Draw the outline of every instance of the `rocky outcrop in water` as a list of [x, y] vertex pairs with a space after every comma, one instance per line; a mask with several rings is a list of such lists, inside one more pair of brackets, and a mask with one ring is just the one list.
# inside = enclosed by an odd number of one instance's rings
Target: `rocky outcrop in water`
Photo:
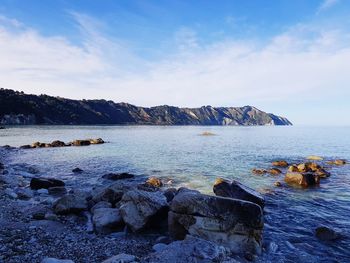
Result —
[[145, 107], [139, 107], [125, 103], [116, 103], [112, 101], [100, 100], [73, 100], [43, 95], [38, 96], [34, 95], [29, 95], [11, 90], [5, 89], [0, 89], [0, 124], [6, 125], [15, 124], [85, 124], [89, 125], [96, 124], [127, 124], [150, 125], [292, 125], [288, 119], [268, 113], [262, 111], [252, 106], [236, 107], [219, 107], [205, 106], [198, 108], [182, 108], [165, 105], [147, 108]]

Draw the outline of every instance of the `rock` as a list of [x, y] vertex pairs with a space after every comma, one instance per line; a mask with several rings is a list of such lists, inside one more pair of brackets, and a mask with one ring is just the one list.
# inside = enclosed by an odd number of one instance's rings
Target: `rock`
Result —
[[6, 195], [12, 199], [17, 199], [18, 195], [11, 189], [10, 188], [6, 188], [4, 192]]
[[317, 175], [321, 178], [326, 178], [330, 176], [331, 174], [324, 169], [322, 168], [320, 168], [316, 170], [315, 173]]
[[50, 212], [46, 213], [45, 214], [45, 218], [46, 220], [57, 221], [58, 219], [57, 215], [54, 214]]
[[324, 226], [320, 226], [316, 228], [315, 233], [316, 237], [321, 240], [326, 241], [330, 241], [335, 240], [339, 238], [340, 238], [340, 234], [334, 230], [328, 227]]
[[103, 139], [102, 138], [98, 138], [96, 139], [92, 139], [88, 140], [90, 141], [90, 144], [101, 144], [105, 143]]
[[234, 180], [231, 182], [220, 178], [215, 181], [213, 188], [213, 191], [217, 196], [226, 197], [248, 201], [257, 204], [262, 208], [264, 207], [265, 201], [262, 195], [254, 190], [250, 188], [245, 186], [237, 181]]
[[74, 140], [74, 141], [70, 143], [71, 145], [76, 146], [87, 146], [91, 144], [90, 140]]
[[340, 159], [339, 159], [332, 161], [328, 161], [327, 164], [336, 165], [345, 165], [346, 164], [346, 160]]
[[56, 187], [52, 187], [48, 188], [48, 192], [50, 195], [57, 196], [61, 196], [66, 194], [67, 192], [66, 188], [62, 186], [58, 186]]
[[108, 259], [103, 261], [102, 263], [133, 263], [138, 262], [138, 259], [133, 255], [125, 254], [123, 253], [112, 257]]
[[43, 263], [74, 263], [74, 261], [65, 259], [48, 258], [47, 258], [44, 259], [40, 262]]
[[182, 263], [186, 262], [197, 263], [225, 262], [233, 262], [231, 261], [224, 261], [229, 259], [230, 252], [224, 247], [216, 244], [212, 242], [191, 236], [187, 236], [185, 240], [181, 241], [177, 241], [173, 242], [168, 245], [164, 245], [155, 252], [146, 257], [144, 261], [150, 263]]
[[166, 244], [162, 243], [158, 243], [154, 245], [153, 244], [152, 248], [154, 251], [159, 252], [166, 248], [167, 246]]
[[41, 195], [48, 195], [49, 193], [47, 189], [40, 189], [36, 191], [38, 192], [37, 193]]
[[167, 202], [171, 202], [175, 196], [177, 192], [177, 189], [175, 188], [169, 188], [165, 190], [164, 193], [165, 198], [166, 196]]
[[82, 173], [83, 171], [83, 170], [77, 167], [78, 168], [75, 168], [71, 171], [74, 173]]
[[101, 201], [97, 203], [90, 209], [91, 213], [95, 213], [93, 212], [97, 209], [104, 208], [110, 208], [112, 207], [111, 203], [110, 203], [106, 201]]
[[291, 185], [297, 185], [301, 186], [306, 187], [317, 185], [319, 184], [320, 178], [319, 176], [311, 173], [300, 173], [296, 172], [292, 173], [291, 172], [287, 172], [284, 179], [286, 183], [290, 184]]
[[65, 183], [62, 181], [57, 179], [49, 178], [32, 178], [30, 184], [31, 189], [37, 190], [42, 188], [47, 189], [51, 187], [64, 186], [65, 186]]
[[147, 185], [158, 188], [162, 186], [163, 186], [163, 184], [161, 180], [159, 178], [155, 177], [151, 177], [146, 181], [146, 185]]
[[32, 198], [33, 196], [33, 192], [29, 189], [25, 189], [21, 188], [16, 191], [16, 192], [18, 196], [19, 199], [24, 200], [28, 200]]
[[263, 222], [263, 214], [260, 206], [251, 202], [235, 199], [201, 194], [193, 191], [187, 191], [181, 190], [175, 197], [171, 203], [168, 217], [169, 231], [171, 237], [175, 239], [183, 239], [189, 234], [218, 244], [226, 247], [235, 253], [243, 253], [261, 254]]
[[287, 162], [283, 160], [280, 160], [272, 162], [272, 165], [275, 166], [279, 167], [283, 167], [283, 168], [288, 166], [289, 165], [288, 162]]
[[145, 227], [149, 222], [151, 218], [163, 212], [168, 208], [168, 204], [165, 196], [160, 192], [150, 192], [139, 190], [131, 190], [124, 194], [120, 203], [120, 211], [123, 219], [126, 224], [130, 227], [133, 232], [137, 231]]
[[134, 175], [133, 174], [125, 173], [108, 173], [110, 174], [106, 174], [102, 176], [102, 178], [110, 180], [116, 180], [129, 179], [134, 177]]
[[282, 173], [282, 171], [276, 168], [272, 168], [267, 171], [267, 172], [272, 175], [278, 175]]
[[260, 169], [254, 168], [253, 170], [252, 168], [252, 173], [258, 175], [262, 175], [267, 173], [268, 172], [264, 169]]
[[50, 145], [50, 147], [63, 147], [67, 145], [62, 141], [57, 140], [53, 141]]
[[61, 214], [78, 213], [82, 211], [87, 210], [88, 206], [88, 204], [86, 200], [83, 196], [76, 194], [77, 195], [72, 194], [68, 194], [58, 199], [53, 205], [54, 212], [57, 214]]
[[92, 219], [94, 226], [95, 229], [97, 233], [104, 233], [104, 234], [112, 232], [114, 230], [123, 226], [123, 222], [119, 209], [115, 208], [98, 208], [93, 211], [95, 212], [94, 213]]
[[0, 170], [4, 170], [5, 169], [4, 164], [0, 162]]
[[18, 148], [22, 149], [31, 149], [32, 148], [31, 145], [23, 145]]
[[167, 244], [171, 243], [173, 241], [169, 238], [171, 237], [165, 236], [161, 236], [157, 238], [155, 242], [156, 244], [160, 243]]
[[319, 156], [311, 155], [312, 156], [308, 156], [306, 159], [310, 160], [319, 161], [323, 160], [323, 158]]
[[43, 148], [47, 145], [44, 143], [38, 142], [34, 142], [33, 144], [32, 142], [31, 148]]
[[210, 132], [206, 131], [204, 132], [203, 132], [199, 135], [204, 136], [213, 136], [217, 134]]
[[297, 166], [298, 165], [291, 165], [290, 167], [289, 165], [288, 172], [299, 172], [299, 170]]
[[278, 181], [277, 181], [273, 184], [277, 187], [282, 187], [282, 183]]
[[35, 212], [32, 214], [32, 218], [36, 220], [44, 220], [45, 218], [45, 216], [46, 212], [44, 211], [38, 211], [36, 212]]
[[134, 187], [136, 187], [132, 184], [124, 183], [124, 181], [121, 181], [104, 188], [95, 189], [92, 194], [92, 200], [96, 203], [100, 202], [101, 201], [106, 201], [114, 205], [121, 200], [122, 197], [124, 193], [130, 190]]

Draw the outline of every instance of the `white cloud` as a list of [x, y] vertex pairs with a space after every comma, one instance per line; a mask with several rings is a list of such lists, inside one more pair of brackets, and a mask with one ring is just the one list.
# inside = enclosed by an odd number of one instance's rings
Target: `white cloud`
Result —
[[350, 83], [350, 40], [349, 34], [340, 30], [325, 30], [305, 25], [299, 25], [271, 39], [267, 44], [245, 41], [224, 41], [205, 46], [199, 44], [195, 32], [185, 28], [176, 33], [174, 39], [178, 46], [177, 50], [168, 50], [169, 55], [158, 61], [145, 61], [133, 53], [130, 44], [118, 39], [109, 38], [100, 33], [101, 25], [93, 18], [72, 12], [82, 33], [82, 45], [74, 45], [63, 37], [44, 37], [34, 30], [20, 25], [3, 25], [0, 20], [0, 86], [38, 94], [42, 93], [73, 98], [103, 98], [123, 101], [146, 106], [164, 104], [183, 106], [198, 106], [203, 105], [226, 106], [252, 105], [263, 106], [263, 110], [275, 110], [273, 104], [280, 105], [282, 100], [285, 107], [279, 107], [277, 112], [288, 116], [293, 114], [293, 106], [297, 102], [307, 111], [309, 103], [316, 99], [322, 102], [335, 98], [343, 98], [350, 95], [347, 83]]
[[323, 0], [323, 1], [320, 5], [318, 9], [318, 12], [321, 12], [326, 10], [332, 7], [338, 3], [340, 1], [338, 0]]

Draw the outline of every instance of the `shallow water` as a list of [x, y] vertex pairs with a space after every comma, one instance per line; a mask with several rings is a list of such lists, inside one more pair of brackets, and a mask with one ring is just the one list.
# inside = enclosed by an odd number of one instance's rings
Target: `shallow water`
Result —
[[[214, 180], [218, 177], [233, 178], [251, 187], [264, 193], [267, 200], [265, 211], [265, 227], [264, 240], [265, 252], [259, 260], [265, 262], [350, 262], [350, 239], [345, 237], [334, 242], [321, 242], [314, 237], [314, 229], [319, 225], [326, 225], [338, 229], [345, 236], [350, 236], [350, 165], [331, 168], [332, 177], [322, 180], [320, 187], [311, 189], [275, 188], [272, 184], [277, 180], [283, 180], [283, 176], [257, 176], [250, 173], [251, 168], [269, 168], [272, 160], [285, 159], [290, 162], [303, 162], [308, 155], [319, 155], [327, 159], [341, 158], [350, 160], [350, 127], [214, 127], [192, 126], [181, 127], [129, 126], [95, 126], [91, 127], [81, 126], [29, 126], [0, 130], [0, 145], [8, 144], [14, 146], [31, 143], [35, 141], [48, 142], [58, 139], [66, 142], [77, 139], [101, 137], [110, 143], [85, 147], [50, 148], [17, 151], [7, 157], [13, 167], [26, 163], [36, 167], [42, 175], [63, 178], [70, 185], [88, 186], [103, 182], [98, 178], [108, 172], [129, 172], [137, 174], [153, 175], [169, 179], [177, 186], [181, 185], [195, 188], [210, 194]], [[76, 167], [80, 167], [86, 172], [79, 175], [73, 175], [71, 170]], [[211, 131], [215, 136], [199, 136], [204, 131]]]

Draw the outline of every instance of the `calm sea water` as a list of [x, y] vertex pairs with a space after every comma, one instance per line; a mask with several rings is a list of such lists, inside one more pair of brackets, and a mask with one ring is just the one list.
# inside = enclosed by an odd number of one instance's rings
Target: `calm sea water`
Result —
[[[284, 159], [290, 162], [303, 162], [308, 155], [319, 155], [327, 159], [342, 158], [350, 161], [350, 127], [214, 127], [192, 126], [181, 127], [127, 126], [30, 126], [26, 127], [15, 127], [0, 131], [0, 145], [19, 146], [37, 141], [48, 142], [58, 139], [66, 142], [76, 139], [101, 137], [110, 143], [85, 147], [49, 148], [19, 151], [7, 156], [12, 167], [19, 167], [23, 164], [28, 164], [38, 169], [42, 175], [63, 178], [70, 186], [78, 185], [82, 187], [101, 183], [100, 177], [107, 172], [129, 172], [142, 175], [153, 175], [172, 180], [174, 185], [195, 188], [210, 194], [215, 178], [220, 177], [237, 180], [265, 194], [266, 199], [264, 244], [266, 251], [258, 260], [262, 262], [350, 262], [350, 165], [331, 168], [331, 177], [322, 181], [320, 187], [311, 189], [275, 188], [272, 184], [278, 180], [283, 181], [283, 176], [257, 176], [250, 173], [251, 168], [268, 168], [273, 160]], [[320, 225], [330, 226], [343, 233], [344, 238], [331, 242], [321, 242], [314, 236], [314, 229]], [[73, 175], [71, 169], [79, 167], [87, 172], [79, 175]], [[216, 136], [199, 136], [204, 131], [211, 131]]]

